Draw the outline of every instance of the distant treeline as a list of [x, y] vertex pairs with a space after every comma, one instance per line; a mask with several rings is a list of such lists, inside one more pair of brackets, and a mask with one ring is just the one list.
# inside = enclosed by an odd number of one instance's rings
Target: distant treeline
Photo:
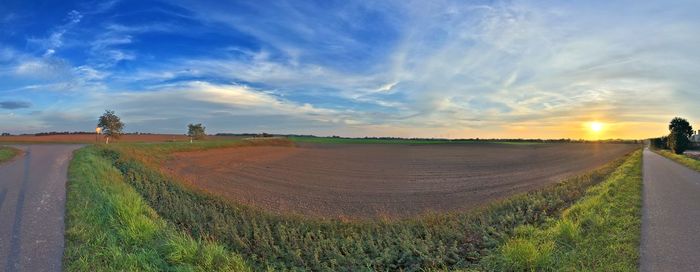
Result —
[[95, 134], [95, 132], [76, 131], [72, 132], [64, 131], [66, 132], [59, 132], [54, 131], [50, 132], [43, 132], [32, 134], [21, 134], [24, 135], [45, 136], [56, 135], [71, 135], [90, 134]]
[[652, 138], [650, 139], [650, 143], [652, 147], [659, 149], [668, 149], [668, 136], [661, 136], [663, 137]]
[[262, 132], [264, 133], [218, 133], [214, 135], [217, 136], [229, 136], [248, 137], [316, 137], [312, 135], [308, 135], [286, 134], [273, 134]]
[[[649, 139], [650, 143], [650, 144], [653, 148], [660, 149], [665, 149], [670, 150], [669, 136], [664, 136], [660, 137], [654, 138]], [[692, 142], [691, 142], [689, 146], [691, 148], [700, 148], [700, 143]]]
[[496, 142], [530, 142], [553, 143], [642, 143], [642, 140], [609, 139], [605, 140], [594, 140], [572, 139], [567, 138], [555, 139], [535, 139], [513, 138], [463, 138], [457, 139], [435, 138], [412, 138], [390, 137], [370, 137], [352, 138], [346, 137], [332, 136], [329, 138], [357, 139], [366, 139], [389, 140], [409, 140], [432, 141], [473, 141]]
[[458, 139], [436, 138], [422, 138], [414, 137], [410, 138], [396, 137], [343, 137], [335, 135], [331, 136], [299, 135], [301, 134], [280, 134], [258, 133], [217, 133], [216, 136], [231, 136], [254, 137], [296, 137], [319, 138], [348, 139], [390, 140], [403, 141], [407, 140], [426, 141], [453, 141], [457, 142], [462, 141], [473, 141], [496, 142], [530, 142], [553, 143], [613, 143], [636, 144], [642, 144], [644, 140], [613, 139], [599, 140], [589, 140], [565, 138], [557, 139], [534, 139], [512, 138], [464, 138]]
[[[51, 132], [27, 133], [21, 134], [17, 134], [20, 136], [41, 136], [62, 135], [78, 135], [95, 134], [95, 132], [77, 131], [67, 131], [61, 132], [53, 131]], [[133, 132], [131, 133], [122, 133], [125, 135], [152, 135], [152, 133]], [[8, 133], [2, 133], [1, 136], [13, 136], [12, 134]]]

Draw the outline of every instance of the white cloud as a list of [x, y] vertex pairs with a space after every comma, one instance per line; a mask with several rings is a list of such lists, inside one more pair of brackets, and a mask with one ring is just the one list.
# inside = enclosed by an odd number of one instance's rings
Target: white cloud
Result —
[[79, 12], [75, 10], [71, 10], [66, 16], [65, 23], [54, 28], [51, 32], [48, 37], [44, 38], [29, 38], [28, 41], [29, 43], [38, 45], [40, 49], [44, 49], [44, 56], [49, 57], [56, 53], [56, 51], [64, 45], [63, 39], [65, 34], [82, 21], [83, 15]]
[[396, 81], [394, 82], [388, 83], [383, 85], [376, 89], [376, 92], [389, 92], [400, 82]]
[[[188, 109], [192, 106], [200, 117], [216, 113], [255, 116], [283, 115], [309, 121], [386, 132], [392, 126], [404, 132], [425, 129], [443, 134], [456, 128], [472, 131], [506, 130], [510, 127], [551, 128], [563, 122], [583, 122], [594, 117], [632, 123], [660, 122], [669, 111], [700, 120], [697, 107], [700, 66], [700, 36], [694, 35], [700, 24], [697, 16], [698, 4], [691, 1], [678, 6], [651, 2], [605, 2], [592, 5], [580, 3], [541, 3], [534, 1], [497, 1], [484, 6], [452, 1], [364, 3], [361, 8], [385, 16], [397, 38], [380, 45], [368, 43], [350, 33], [364, 27], [352, 4], [346, 9], [332, 10], [313, 18], [304, 15], [315, 8], [304, 5], [274, 5], [257, 17], [252, 18], [200, 3], [182, 4], [193, 11], [182, 17], [210, 27], [230, 28], [232, 32], [249, 34], [256, 49], [231, 46], [207, 54], [145, 62], [126, 71], [110, 71], [117, 62], [146, 59], [135, 49], [126, 51], [125, 46], [139, 40], [139, 34], [156, 31], [173, 31], [174, 26], [158, 23], [140, 26], [108, 23], [105, 31], [89, 43], [92, 56], [86, 65], [68, 69], [78, 88], [100, 89], [99, 82], [120, 86], [143, 86], [133, 92], [112, 94], [119, 106], [134, 108], [141, 101], [165, 100], [157, 109], [182, 117], [175, 111], [168, 111], [169, 103]], [[81, 22], [80, 13], [68, 14], [66, 27], [58, 27], [45, 39], [44, 58], [18, 58], [16, 52], [0, 49], [0, 59], [15, 59], [11, 72], [19, 75], [56, 74], [51, 62], [67, 36], [68, 25]], [[267, 12], [286, 11], [280, 20], [261, 23]], [[256, 88], [220, 82], [245, 82]], [[307, 102], [304, 97], [314, 97], [313, 103]], [[371, 51], [382, 46], [386, 51]]]

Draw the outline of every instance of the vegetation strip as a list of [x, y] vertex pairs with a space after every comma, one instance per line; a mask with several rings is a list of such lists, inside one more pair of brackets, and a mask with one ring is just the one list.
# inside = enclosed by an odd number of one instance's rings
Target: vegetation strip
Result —
[[[230, 202], [175, 182], [155, 168], [156, 161], [149, 161], [149, 155], [160, 154], [161, 159], [169, 152], [212, 148], [205, 144], [185, 145], [118, 145], [100, 148], [100, 154], [111, 161], [131, 184], [160, 216], [194, 237], [201, 238], [209, 237], [225, 244], [229, 248], [247, 257], [255, 266], [256, 270], [279, 269], [328, 271], [387, 270], [451, 269], [475, 267], [481, 259], [511, 235], [514, 228], [520, 225], [527, 224], [538, 226], [552, 216], [556, 216], [585, 193], [586, 188], [603, 180], [622, 163], [623, 159], [608, 164], [602, 168], [541, 190], [513, 197], [475, 212], [434, 215], [398, 221], [356, 221], [346, 222], [273, 215], [269, 213]], [[265, 144], [261, 143], [240, 143], [245, 144]]]
[[219, 244], [201, 239], [196, 240], [177, 230], [160, 218], [131, 186], [124, 182], [124, 176], [107, 160], [100, 155], [100, 149], [93, 147], [77, 150], [69, 168], [69, 178], [67, 195], [66, 234], [65, 238], [64, 267], [65, 271], [246, 271], [250, 270], [240, 256], [232, 253]]
[[683, 155], [675, 154], [672, 152], [665, 150], [660, 150], [656, 149], [658, 150], [653, 150], [654, 152], [679, 163], [697, 171], [700, 171], [700, 160], [688, 157], [689, 156]]
[[6, 162], [11, 160], [12, 159], [16, 156], [20, 154], [21, 151], [15, 148], [10, 147], [0, 146], [0, 163]]
[[639, 257], [638, 251], [641, 227], [642, 152], [638, 151], [602, 183], [591, 188], [586, 192], [586, 196], [564, 211], [560, 219], [549, 222], [542, 226], [524, 225], [517, 228], [515, 237], [511, 238], [492, 255], [484, 260], [484, 269], [492, 271], [636, 271]]

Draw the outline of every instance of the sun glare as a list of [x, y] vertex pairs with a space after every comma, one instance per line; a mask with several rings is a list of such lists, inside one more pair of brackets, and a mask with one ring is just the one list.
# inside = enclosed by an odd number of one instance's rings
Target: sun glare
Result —
[[603, 124], [599, 122], [591, 122], [589, 125], [591, 130], [594, 132], [599, 132], [603, 130]]

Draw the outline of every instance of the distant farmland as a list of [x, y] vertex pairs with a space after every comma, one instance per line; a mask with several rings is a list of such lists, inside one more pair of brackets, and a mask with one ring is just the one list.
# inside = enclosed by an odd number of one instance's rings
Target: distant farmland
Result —
[[555, 144], [513, 145], [490, 143], [423, 145], [372, 145], [303, 143], [296, 147], [265, 146], [218, 149], [196, 152], [177, 153], [165, 163], [164, 170], [206, 190], [254, 206], [282, 213], [290, 213], [326, 217], [404, 217], [431, 211], [453, 211], [473, 208], [514, 194], [531, 190], [559, 181], [567, 177], [594, 169], [636, 149], [639, 145], [615, 144]]
[[[19, 143], [87, 143], [104, 142], [104, 139], [102, 135], [90, 134], [59, 134], [57, 135], [43, 135], [39, 136], [29, 135], [3, 136], [0, 137], [0, 142]], [[127, 135], [123, 135], [117, 140], [112, 139], [111, 142], [117, 143], [120, 142], [165, 142], [178, 141], [180, 142], [189, 141], [189, 137], [185, 135], [171, 134], [140, 134], [138, 135], [131, 134]], [[228, 140], [241, 138], [242, 137], [230, 136], [207, 136], [212, 140]]]

